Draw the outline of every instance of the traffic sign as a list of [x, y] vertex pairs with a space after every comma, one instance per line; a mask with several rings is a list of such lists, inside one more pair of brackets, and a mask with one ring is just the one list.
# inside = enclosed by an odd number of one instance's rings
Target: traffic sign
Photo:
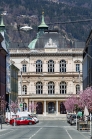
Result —
[[20, 107], [23, 107], [23, 103], [20, 103]]

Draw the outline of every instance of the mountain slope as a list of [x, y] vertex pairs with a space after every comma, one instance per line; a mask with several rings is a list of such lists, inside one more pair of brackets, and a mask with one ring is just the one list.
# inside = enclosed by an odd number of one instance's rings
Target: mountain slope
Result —
[[[41, 20], [41, 14], [44, 8], [45, 16], [45, 21], [49, 26], [50, 30], [51, 29], [55, 27], [58, 27], [61, 33], [64, 35], [64, 32], [66, 32], [70, 38], [76, 39], [80, 41], [86, 41], [86, 39], [89, 33], [92, 26], [92, 22], [86, 22], [72, 23], [68, 23], [66, 24], [67, 21], [74, 21], [79, 20], [92, 19], [92, 4], [91, 0], [59, 0], [55, 2], [52, 2], [56, 0], [53, 0], [12, 0], [1, 0], [0, 9], [1, 13], [4, 13], [2, 12], [7, 11], [7, 15], [5, 16], [4, 17], [5, 24], [10, 37], [12, 41], [20, 41], [21, 38], [27, 42], [35, 38], [37, 30], [37, 26], [40, 24]], [[33, 28], [34, 29], [30, 32], [25, 34], [26, 33], [21, 33], [21, 37], [19, 40], [19, 34], [17, 31], [13, 31], [13, 33], [12, 35], [12, 30], [14, 30], [16, 26], [16, 24], [24, 25], [25, 24], [31, 25]], [[51, 23], [55, 23], [57, 22], [65, 22], [65, 24], [49, 24]], [[12, 27], [8, 25], [12, 25], [14, 27]], [[26, 39], [25, 37], [26, 34]]]

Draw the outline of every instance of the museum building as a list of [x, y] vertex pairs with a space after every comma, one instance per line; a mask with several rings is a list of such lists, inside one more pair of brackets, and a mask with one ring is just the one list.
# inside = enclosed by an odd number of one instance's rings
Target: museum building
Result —
[[19, 103], [20, 103], [22, 99], [22, 102], [25, 103], [25, 110], [29, 110], [30, 112], [29, 105], [32, 104], [37, 104], [35, 111], [37, 114], [41, 114], [45, 116], [49, 114], [56, 114], [54, 115], [66, 114], [66, 110], [64, 106], [64, 102], [69, 96], [73, 95], [78, 96], [78, 92], [83, 89], [82, 88], [82, 67], [83, 55], [82, 57], [84, 47], [84, 43], [76, 41], [67, 40], [66, 37], [61, 34], [60, 34], [59, 30], [55, 28], [56, 29], [50, 30], [49, 28], [46, 24], [44, 20], [44, 14], [42, 14], [42, 19], [41, 23], [38, 27], [38, 32], [36, 38], [32, 41], [30, 42], [28, 46], [24, 47], [20, 47], [16, 43], [16, 47], [12, 46], [9, 50], [10, 51], [11, 63], [12, 63], [19, 69], [23, 68], [22, 69], [22, 76], [20, 71], [18, 77], [18, 95]]

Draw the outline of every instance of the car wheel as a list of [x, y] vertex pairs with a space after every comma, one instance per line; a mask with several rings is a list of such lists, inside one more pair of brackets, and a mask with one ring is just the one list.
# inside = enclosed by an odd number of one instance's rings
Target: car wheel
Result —
[[32, 125], [32, 122], [29, 122], [29, 125]]

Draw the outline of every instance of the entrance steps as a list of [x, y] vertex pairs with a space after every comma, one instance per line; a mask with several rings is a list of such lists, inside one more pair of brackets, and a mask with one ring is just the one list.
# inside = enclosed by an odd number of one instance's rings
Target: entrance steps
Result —
[[58, 114], [60, 115], [52, 114], [47, 114], [45, 115], [37, 115], [38, 119], [41, 120], [66, 120], [66, 114]]

